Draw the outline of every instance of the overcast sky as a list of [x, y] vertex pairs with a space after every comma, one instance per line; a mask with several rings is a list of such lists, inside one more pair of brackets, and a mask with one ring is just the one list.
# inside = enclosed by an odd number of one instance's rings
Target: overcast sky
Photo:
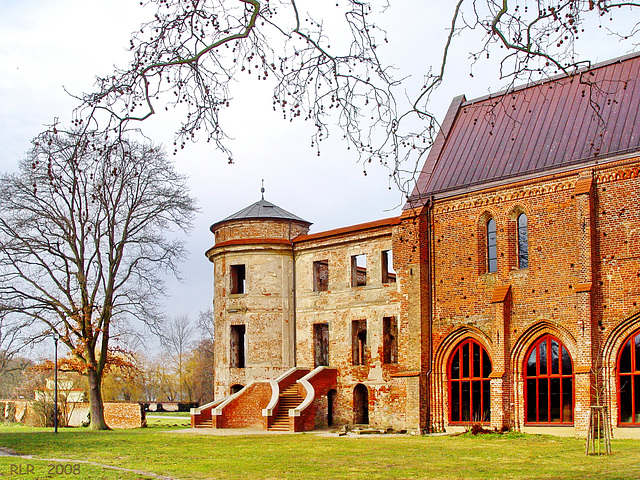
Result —
[[[165, 303], [168, 317], [187, 314], [195, 321], [198, 312], [210, 307], [212, 298], [212, 268], [203, 253], [214, 244], [208, 226], [260, 199], [261, 178], [265, 181], [266, 199], [312, 223], [312, 233], [400, 214], [401, 194], [389, 183], [387, 170], [373, 165], [366, 176], [362, 174], [363, 167], [335, 134], [323, 147], [320, 158], [310, 146], [311, 127], [303, 122], [283, 122], [272, 109], [270, 92], [259, 84], [238, 84], [232, 93], [232, 108], [221, 117], [234, 140], [231, 144], [236, 163], [228, 166], [225, 156], [204, 142], [189, 146], [175, 157], [178, 170], [190, 176], [191, 194], [198, 199], [201, 210], [188, 241], [189, 258], [182, 266], [183, 283], [168, 281], [169, 298]], [[126, 65], [128, 58], [126, 49], [130, 35], [145, 17], [137, 0], [0, 0], [0, 171], [12, 171], [29, 147], [29, 141], [57, 116], [65, 124], [77, 102], [64, 92], [80, 93], [91, 90], [95, 76], [108, 74], [114, 64]], [[439, 0], [397, 0], [386, 15], [395, 64], [419, 81], [421, 72], [440, 59], [446, 25], [449, 21], [446, 3]], [[460, 44], [448, 71], [450, 80], [440, 90], [434, 109], [441, 120], [453, 96], [464, 93], [469, 99], [500, 90], [490, 64], [477, 68], [472, 80], [466, 63], [468, 42]], [[145, 133], [155, 141], [171, 145], [177, 124], [170, 113], [156, 116], [144, 126]], [[600, 38], [587, 48], [592, 60], [600, 61], [629, 53], [629, 46]]]

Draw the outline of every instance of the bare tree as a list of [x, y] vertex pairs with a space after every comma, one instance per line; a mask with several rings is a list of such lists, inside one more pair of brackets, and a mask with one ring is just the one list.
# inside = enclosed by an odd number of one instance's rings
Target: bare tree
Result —
[[152, 326], [158, 321], [157, 298], [163, 294], [163, 284], [157, 276], [162, 271], [176, 272], [176, 262], [184, 256], [182, 241], [168, 237], [171, 230], [188, 230], [197, 206], [188, 194], [184, 178], [176, 172], [161, 148], [124, 139], [110, 141], [107, 137], [46, 132], [34, 140], [32, 149], [21, 163], [18, 174], [0, 176], [0, 296], [13, 312], [40, 324], [44, 335], [55, 332], [82, 366], [88, 378], [91, 409], [91, 429], [105, 429], [100, 381], [111, 357], [118, 352], [109, 344], [113, 333], [129, 319], [138, 319]]
[[184, 390], [191, 391], [186, 382], [185, 369], [188, 355], [191, 349], [193, 342], [194, 327], [191, 323], [187, 315], [181, 315], [173, 319], [169, 324], [162, 336], [162, 341], [164, 348], [171, 359], [176, 376], [177, 384], [177, 401], [183, 401]]
[[192, 396], [190, 399], [203, 405], [213, 400], [214, 394], [214, 356], [213, 339], [203, 336], [189, 353], [187, 365], [187, 370], [192, 388]]
[[197, 323], [197, 328], [199, 329], [201, 338], [204, 339], [214, 341], [214, 324], [213, 309], [209, 308], [204, 311], [199, 312]]
[[[443, 82], [454, 44], [469, 45], [470, 73], [476, 63], [491, 58], [507, 86], [559, 72], [572, 73], [579, 67], [589, 65], [589, 51], [583, 59], [577, 50], [579, 36], [605, 31], [633, 44], [638, 25], [634, 22], [627, 32], [600, 28], [603, 20], [624, 19], [637, 13], [638, 3], [607, 0], [536, 0], [460, 0], [447, 6], [432, 4], [433, 16], [450, 15], [449, 30], [444, 32], [440, 60], [427, 65], [417, 88], [404, 82], [414, 72], [394, 71], [384, 52], [389, 39], [384, 27], [388, 0], [345, 0], [332, 4], [303, 0], [149, 0], [147, 4], [157, 4], [157, 13], [131, 38], [131, 65], [97, 81], [97, 90], [81, 97], [83, 107], [77, 111], [79, 122], [88, 127], [100, 122], [102, 128], [123, 129], [133, 121], [145, 120], [163, 108], [176, 107], [183, 116], [176, 137], [176, 150], [195, 137], [200, 130], [232, 159], [219, 113], [231, 104], [230, 85], [246, 73], [273, 86], [273, 107], [289, 119], [301, 118], [314, 123], [313, 147], [328, 136], [330, 124], [336, 124], [351, 147], [355, 147], [364, 161], [376, 160], [388, 166], [401, 189], [406, 192], [411, 187], [403, 182], [415, 173], [415, 166], [432, 145], [438, 128], [430, 103], [434, 92]], [[406, 16], [416, 16], [415, 10], [408, 5]]]
[[22, 371], [26, 360], [24, 358], [14, 362], [21, 350], [31, 343], [31, 337], [28, 330], [29, 322], [14, 315], [10, 315], [7, 307], [0, 306], [0, 378], [14, 370]]

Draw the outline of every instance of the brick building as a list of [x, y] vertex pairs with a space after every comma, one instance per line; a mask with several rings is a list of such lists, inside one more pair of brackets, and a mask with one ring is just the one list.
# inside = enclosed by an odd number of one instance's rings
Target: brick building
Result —
[[192, 424], [218, 427], [248, 425], [300, 430], [331, 424], [358, 423], [412, 430], [457, 430], [477, 421], [499, 428], [585, 435], [592, 404], [606, 405], [615, 437], [640, 436], [640, 143], [640, 55], [631, 55], [577, 72], [467, 102], [463, 96], [454, 98], [412, 194], [400, 217], [309, 235], [309, 223], [263, 200], [212, 226], [217, 242], [207, 255], [214, 265], [216, 341], [216, 402], [192, 412]]

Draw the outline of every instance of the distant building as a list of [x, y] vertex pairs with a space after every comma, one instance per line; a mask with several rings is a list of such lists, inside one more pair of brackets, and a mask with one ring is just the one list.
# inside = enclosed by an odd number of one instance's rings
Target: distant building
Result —
[[418, 431], [457, 431], [477, 422], [493, 428], [585, 436], [592, 404], [606, 405], [615, 437], [640, 436], [640, 162], [640, 55], [634, 54], [577, 72], [474, 100], [455, 97], [402, 216], [309, 235], [309, 223], [263, 200], [211, 226], [217, 242], [206, 254], [214, 266], [216, 402], [193, 411], [192, 425], [222, 427], [257, 425], [275, 429], [298, 430], [351, 423]]
[[[66, 376], [58, 376], [58, 398], [70, 403], [77, 403], [85, 401], [85, 394], [84, 389], [77, 387], [77, 379]], [[45, 388], [44, 386], [41, 390], [36, 390], [34, 393], [36, 401], [42, 401], [53, 402], [55, 397], [55, 381], [52, 377], [46, 380]]]

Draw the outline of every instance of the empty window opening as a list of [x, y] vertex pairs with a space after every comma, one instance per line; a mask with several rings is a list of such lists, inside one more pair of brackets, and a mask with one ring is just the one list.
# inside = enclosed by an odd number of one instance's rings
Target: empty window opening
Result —
[[230, 366], [233, 368], [244, 368], [246, 359], [245, 356], [245, 325], [231, 325], [230, 338]]
[[382, 283], [391, 283], [396, 282], [396, 273], [393, 267], [393, 250], [386, 250], [382, 252]]
[[233, 396], [233, 394], [237, 393], [244, 388], [244, 386], [240, 384], [235, 384], [230, 387], [230, 392]]
[[497, 244], [496, 223], [494, 219], [489, 219], [486, 224], [487, 238], [486, 236], [487, 244], [487, 272], [491, 273], [497, 271]]
[[359, 255], [355, 255], [351, 257], [352, 286], [353, 287], [365, 286], [367, 283], [366, 254], [361, 254]]
[[528, 268], [528, 234], [527, 229], [528, 227], [527, 216], [523, 213], [517, 217], [517, 235], [518, 257], [518, 269], [524, 269]]
[[232, 265], [230, 270], [231, 274], [231, 294], [244, 294], [245, 290], [246, 272], [245, 265]]
[[353, 402], [354, 424], [369, 424], [369, 413], [368, 390], [366, 386], [362, 384], [358, 384], [354, 389], [353, 396]]
[[398, 361], [397, 321], [395, 317], [383, 317], [383, 363], [388, 364], [396, 364]]
[[328, 260], [322, 260], [313, 262], [313, 290], [317, 292], [318, 291], [328, 291], [328, 281], [329, 275]]
[[328, 323], [322, 323], [320, 324], [314, 324], [314, 329], [313, 333], [314, 341], [314, 361], [315, 367], [322, 366], [329, 366], [329, 327]]
[[366, 365], [366, 347], [367, 327], [366, 320], [354, 320], [352, 323], [352, 353], [353, 365]]
[[535, 343], [528, 353], [525, 364], [525, 401], [526, 423], [552, 423], [573, 424], [573, 369], [571, 357], [565, 346], [557, 339], [549, 335], [545, 335]]
[[490, 384], [491, 362], [487, 353], [483, 346], [473, 339], [466, 339], [456, 347], [451, 358], [449, 366], [449, 388], [450, 408], [449, 414], [451, 422], [488, 422], [490, 418]]
[[620, 424], [637, 426], [640, 425], [640, 330], [631, 336], [624, 344], [620, 352], [618, 364], [619, 418]]

